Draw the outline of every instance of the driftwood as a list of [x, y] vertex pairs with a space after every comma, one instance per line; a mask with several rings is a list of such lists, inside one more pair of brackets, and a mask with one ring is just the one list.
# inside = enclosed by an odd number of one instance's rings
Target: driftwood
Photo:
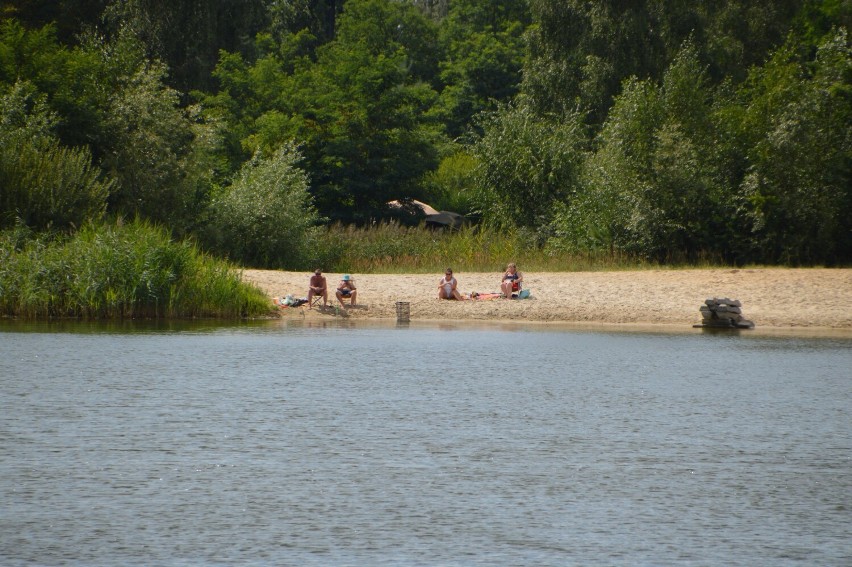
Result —
[[754, 322], [744, 319], [741, 307], [743, 306], [739, 300], [724, 298], [712, 298], [706, 300], [699, 310], [702, 315], [702, 324], [693, 326], [697, 328], [740, 328], [749, 329], [754, 328]]

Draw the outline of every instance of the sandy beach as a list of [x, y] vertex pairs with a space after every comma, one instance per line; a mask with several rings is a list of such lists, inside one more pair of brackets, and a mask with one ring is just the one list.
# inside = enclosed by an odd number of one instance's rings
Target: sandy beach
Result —
[[[358, 290], [358, 306], [341, 310], [333, 294], [342, 274], [326, 273], [330, 292], [328, 309], [286, 308], [279, 310], [280, 316], [319, 319], [341, 317], [360, 319], [396, 319], [396, 302], [408, 302], [411, 321], [513, 321], [599, 325], [691, 327], [702, 322], [699, 308], [707, 298], [725, 297], [741, 301], [743, 316], [754, 322], [757, 329], [833, 330], [841, 334], [852, 333], [852, 269], [804, 269], [763, 268], [759, 269], [715, 269], [537, 273], [525, 272], [524, 288], [531, 290], [531, 298], [522, 300], [507, 299], [451, 301], [437, 299], [437, 284], [442, 274], [353, 274]], [[290, 294], [297, 298], [306, 296], [309, 273], [265, 270], [244, 270], [244, 279], [255, 284], [273, 299]], [[500, 273], [457, 273], [459, 291], [465, 294], [499, 292]]]

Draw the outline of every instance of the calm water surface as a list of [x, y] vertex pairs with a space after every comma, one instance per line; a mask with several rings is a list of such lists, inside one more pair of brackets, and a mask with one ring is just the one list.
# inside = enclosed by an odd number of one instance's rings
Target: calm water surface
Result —
[[815, 339], [735, 334], [637, 334], [506, 328], [341, 326], [311, 327], [274, 322], [226, 327], [160, 329], [100, 327], [4, 326], [0, 329], [0, 565], [518, 565], [852, 565], [852, 339]]

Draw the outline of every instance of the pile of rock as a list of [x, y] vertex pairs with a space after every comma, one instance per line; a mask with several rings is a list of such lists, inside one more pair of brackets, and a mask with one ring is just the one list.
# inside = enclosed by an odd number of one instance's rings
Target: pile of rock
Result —
[[699, 308], [703, 319], [700, 325], [694, 327], [731, 328], [744, 328], [749, 329], [754, 328], [754, 323], [744, 318], [742, 314], [742, 305], [740, 301], [726, 298], [714, 298], [705, 300], [704, 304]]

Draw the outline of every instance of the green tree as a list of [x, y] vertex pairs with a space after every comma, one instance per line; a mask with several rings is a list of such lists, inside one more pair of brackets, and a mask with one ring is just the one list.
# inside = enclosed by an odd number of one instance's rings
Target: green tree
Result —
[[461, 148], [455, 152], [442, 159], [437, 169], [426, 174], [425, 181], [429, 204], [437, 209], [456, 212], [468, 216], [477, 209], [474, 191], [477, 160], [466, 148]]
[[441, 92], [439, 106], [448, 133], [452, 139], [462, 135], [470, 124], [472, 117], [484, 110], [494, 110], [497, 102], [507, 102], [517, 94], [521, 80], [524, 50], [523, 35], [531, 21], [526, 0], [461, 0], [452, 3], [447, 16], [440, 22], [440, 42], [444, 55], [440, 63]]
[[648, 219], [654, 214], [642, 197], [652, 191], [648, 181], [652, 173], [651, 157], [654, 153], [656, 128], [664, 119], [665, 114], [658, 87], [650, 81], [641, 81], [634, 78], [626, 81], [622, 92], [611, 109], [606, 123], [597, 138], [597, 148], [583, 164], [580, 189], [571, 201], [558, 204], [553, 225], [554, 245], [580, 251], [621, 250], [638, 253], [646, 252], [654, 246], [646, 230]]
[[0, 19], [8, 18], [17, 20], [29, 29], [41, 28], [52, 24], [56, 26], [58, 36], [61, 42], [68, 45], [76, 44], [77, 36], [88, 29], [92, 29], [100, 23], [103, 12], [110, 0], [5, 0], [0, 7]]
[[644, 78], [650, 75], [658, 75], [660, 64], [664, 62], [664, 46], [657, 32], [660, 26], [656, 13], [649, 10], [646, 1], [628, 2], [613, 0], [586, 2], [579, 0], [530, 0], [535, 25], [529, 36], [529, 56], [524, 72], [524, 92], [538, 112], [566, 112], [576, 108], [589, 109], [592, 122], [601, 123], [624, 78], [634, 75]]
[[694, 31], [684, 29], [694, 40], [708, 68], [708, 76], [712, 84], [716, 84], [726, 79], [739, 83], [746, 79], [749, 70], [752, 66], [763, 65], [770, 53], [782, 45], [808, 0], [727, 0], [719, 3], [687, 3], [694, 6], [697, 22]]
[[110, 210], [131, 217], [139, 216], [168, 225], [178, 233], [185, 233], [192, 224], [192, 218], [198, 211], [196, 200], [198, 176], [205, 172], [195, 164], [196, 126], [179, 106], [178, 94], [164, 85], [162, 81], [164, 70], [162, 64], [141, 64], [133, 74], [121, 78], [120, 87], [110, 96], [102, 119], [103, 139], [101, 166], [118, 182], [110, 198]]
[[830, 263], [852, 257], [852, 124], [852, 59], [846, 31], [841, 28], [826, 37], [812, 60], [804, 59], [796, 41], [792, 39], [774, 54], [764, 67], [753, 69], [740, 94], [740, 109], [728, 123], [748, 164], [740, 186], [742, 196], [748, 202], [749, 236], [754, 257], [762, 261], [794, 263]]
[[307, 174], [297, 166], [302, 157], [293, 144], [284, 144], [269, 159], [257, 154], [245, 164], [232, 185], [222, 190], [212, 203], [211, 233], [208, 237], [215, 247], [234, 259], [252, 266], [295, 269], [301, 267], [309, 257], [311, 233], [319, 218], [309, 195]]
[[542, 119], [526, 105], [501, 105], [498, 110], [483, 117], [481, 138], [473, 147], [473, 153], [478, 162], [474, 190], [476, 204], [484, 221], [495, 226], [521, 226], [535, 228], [547, 225], [553, 217], [555, 203], [570, 201], [577, 189], [580, 167], [583, 162], [586, 139], [582, 116], [578, 114]]
[[54, 25], [47, 25], [42, 28], [30, 30], [23, 27], [20, 22], [12, 19], [0, 23], [0, 84], [12, 85], [19, 80], [24, 80], [32, 84], [41, 93], [45, 94], [48, 105], [57, 117], [55, 133], [65, 146], [89, 146], [96, 160], [102, 155], [98, 146], [101, 111], [106, 105], [108, 88], [104, 88], [105, 84], [117, 74], [118, 69], [104, 69], [100, 55], [102, 39], [96, 36], [89, 36], [81, 42], [89, 45], [69, 48], [59, 44]]
[[183, 92], [212, 87], [211, 72], [217, 62], [220, 50], [245, 52], [251, 49], [254, 36], [269, 24], [268, 0], [169, 0], [113, 0], [105, 15], [111, 35], [129, 33], [144, 46], [146, 58], [164, 62], [170, 70], [169, 85]]
[[216, 142], [210, 127], [197, 119], [197, 111], [181, 107], [179, 94], [165, 85], [166, 69], [162, 63], [146, 59], [141, 45], [127, 34], [120, 34], [110, 42], [94, 34], [82, 38], [79, 46], [67, 49], [58, 44], [52, 26], [28, 32], [16, 21], [6, 21], [0, 28], [0, 84], [12, 84], [18, 77], [30, 81], [44, 98], [55, 119], [56, 142], [76, 152], [85, 152], [113, 181], [108, 202], [109, 212], [130, 217], [141, 216], [170, 226], [175, 233], [184, 234], [195, 225], [197, 215], [202, 211], [216, 165], [212, 158]]
[[413, 4], [422, 10], [430, 17], [438, 21], [443, 18], [448, 14], [450, 7], [450, 0], [410, 0]]
[[271, 21], [270, 30], [273, 36], [279, 39], [287, 35], [305, 31], [317, 38], [320, 44], [326, 43], [334, 38], [337, 19], [342, 11], [345, 0], [272, 0], [268, 5]]
[[437, 166], [437, 144], [441, 142], [440, 125], [430, 113], [437, 96], [429, 84], [436, 71], [436, 57], [428, 47], [436, 42], [435, 28], [414, 6], [385, 0], [349, 0], [340, 18], [336, 40], [317, 48], [315, 56], [287, 57], [298, 40], [281, 44], [288, 49], [271, 52], [249, 65], [241, 56], [225, 55], [216, 71], [224, 90], [206, 100], [213, 114], [220, 115], [240, 133], [240, 151], [273, 151], [290, 139], [298, 140], [305, 157], [306, 169], [311, 172], [312, 191], [321, 214], [335, 220], [366, 222], [386, 215], [386, 201], [420, 195], [423, 174]]
[[425, 17], [421, 11], [408, 4], [382, 0], [347, 0], [342, 14], [338, 21], [337, 35], [331, 51], [345, 50], [351, 48], [360, 48], [373, 57], [401, 58], [397, 63], [404, 66], [404, 80], [409, 83], [422, 82], [430, 85], [436, 78], [438, 71], [437, 30], [435, 24]]
[[106, 208], [106, 200], [113, 182], [101, 180], [99, 169], [92, 164], [90, 152], [85, 148], [70, 148], [61, 146], [53, 133], [56, 117], [47, 108], [44, 97], [36, 94], [31, 84], [18, 83], [0, 97], [0, 227], [12, 226], [20, 222], [35, 230], [54, 229], [65, 230], [82, 225], [85, 221], [99, 219]]
[[713, 149], [715, 134], [710, 93], [706, 86], [706, 73], [700, 64], [694, 47], [687, 44], [668, 69], [659, 87], [652, 81], [629, 80], [616, 101], [598, 138], [598, 148], [585, 165], [583, 191], [557, 215], [556, 232], [573, 247], [597, 249], [617, 249], [663, 260], [684, 255], [690, 257], [724, 248], [736, 203], [727, 198], [726, 188], [720, 184]]
[[769, 51], [782, 43], [801, 6], [801, 0], [723, 0], [716, 2], [692, 2], [685, 0], [604, 0], [593, 2], [578, 0], [530, 0], [534, 24], [529, 35], [529, 51], [522, 90], [538, 112], [559, 112], [576, 108], [588, 110], [590, 121], [597, 125], [603, 123], [624, 80], [632, 76], [659, 81], [687, 39], [691, 39], [701, 62], [707, 66], [707, 77], [712, 86], [729, 77], [736, 82], [743, 80], [749, 66], [761, 63]]

